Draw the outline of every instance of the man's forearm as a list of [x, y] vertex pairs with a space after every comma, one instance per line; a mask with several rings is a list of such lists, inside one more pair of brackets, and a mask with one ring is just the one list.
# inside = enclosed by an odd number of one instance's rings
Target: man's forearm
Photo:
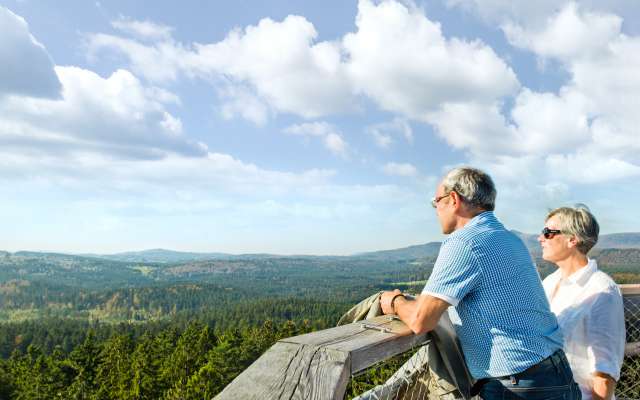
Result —
[[411, 329], [416, 333], [412, 326], [415, 322], [415, 313], [417, 306], [417, 301], [412, 299], [408, 299], [404, 297], [397, 297], [394, 302], [394, 309], [398, 317]]
[[423, 333], [433, 330], [437, 324], [443, 311], [447, 309], [449, 304], [437, 298], [426, 295], [420, 295], [414, 300], [410, 300], [403, 297], [397, 297], [394, 302], [394, 309], [399, 318], [416, 334]]

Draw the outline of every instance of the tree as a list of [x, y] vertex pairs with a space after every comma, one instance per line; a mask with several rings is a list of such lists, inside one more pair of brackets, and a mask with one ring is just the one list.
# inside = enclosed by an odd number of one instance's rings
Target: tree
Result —
[[140, 339], [132, 358], [131, 367], [133, 372], [130, 395], [132, 399], [148, 400], [155, 399], [160, 399], [162, 392], [162, 386], [158, 384], [160, 368], [162, 360], [158, 351], [154, 338], [146, 334]]
[[130, 386], [132, 378], [131, 359], [130, 361], [133, 344], [130, 336], [118, 334], [111, 337], [104, 345], [100, 354], [100, 359], [97, 374], [98, 388], [96, 394], [96, 399], [113, 399], [124, 400], [130, 398]]
[[97, 389], [97, 376], [100, 360], [101, 348], [95, 338], [95, 332], [92, 328], [88, 332], [83, 343], [75, 348], [71, 353], [67, 362], [69, 366], [75, 370], [76, 375], [73, 381], [67, 390], [67, 398], [81, 400], [90, 399]]

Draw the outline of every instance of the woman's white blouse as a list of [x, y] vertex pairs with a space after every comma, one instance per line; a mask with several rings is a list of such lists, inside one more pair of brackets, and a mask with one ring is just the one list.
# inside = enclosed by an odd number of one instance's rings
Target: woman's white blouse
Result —
[[[583, 400], [591, 399], [592, 375], [596, 371], [608, 374], [617, 381], [620, 376], [620, 369], [623, 361], [625, 342], [625, 328], [622, 296], [617, 285], [608, 275], [598, 269], [595, 260], [589, 259], [588, 264], [565, 279], [561, 281], [561, 270], [556, 271], [543, 280], [543, 285], [553, 313], [557, 316], [565, 340], [564, 349], [576, 381], [580, 387]], [[552, 296], [557, 285], [557, 292]]]

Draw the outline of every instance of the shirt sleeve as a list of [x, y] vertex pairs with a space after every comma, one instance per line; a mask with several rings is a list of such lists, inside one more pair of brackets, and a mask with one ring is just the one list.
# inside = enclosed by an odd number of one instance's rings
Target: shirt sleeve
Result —
[[454, 306], [471, 291], [478, 285], [481, 275], [481, 269], [474, 254], [470, 245], [462, 241], [454, 239], [449, 239], [442, 244], [438, 257], [436, 261], [431, 275], [422, 293], [437, 297], [445, 301]]
[[606, 292], [599, 293], [592, 306], [587, 321], [586, 331], [589, 355], [592, 359], [591, 366], [591, 372], [601, 372], [612, 376], [615, 380], [619, 380], [621, 366], [623, 362], [626, 334], [625, 328], [623, 303], [621, 294], [617, 290], [611, 289]]

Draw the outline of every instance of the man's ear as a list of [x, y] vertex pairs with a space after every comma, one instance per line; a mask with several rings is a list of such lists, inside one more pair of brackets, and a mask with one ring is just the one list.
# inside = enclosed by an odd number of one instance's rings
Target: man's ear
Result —
[[572, 235], [568, 239], [568, 244], [570, 248], [575, 247], [578, 245], [578, 241], [577, 237]]
[[454, 191], [451, 191], [450, 194], [451, 200], [451, 204], [455, 207], [453, 208], [458, 209], [462, 204], [461, 199], [458, 193]]

